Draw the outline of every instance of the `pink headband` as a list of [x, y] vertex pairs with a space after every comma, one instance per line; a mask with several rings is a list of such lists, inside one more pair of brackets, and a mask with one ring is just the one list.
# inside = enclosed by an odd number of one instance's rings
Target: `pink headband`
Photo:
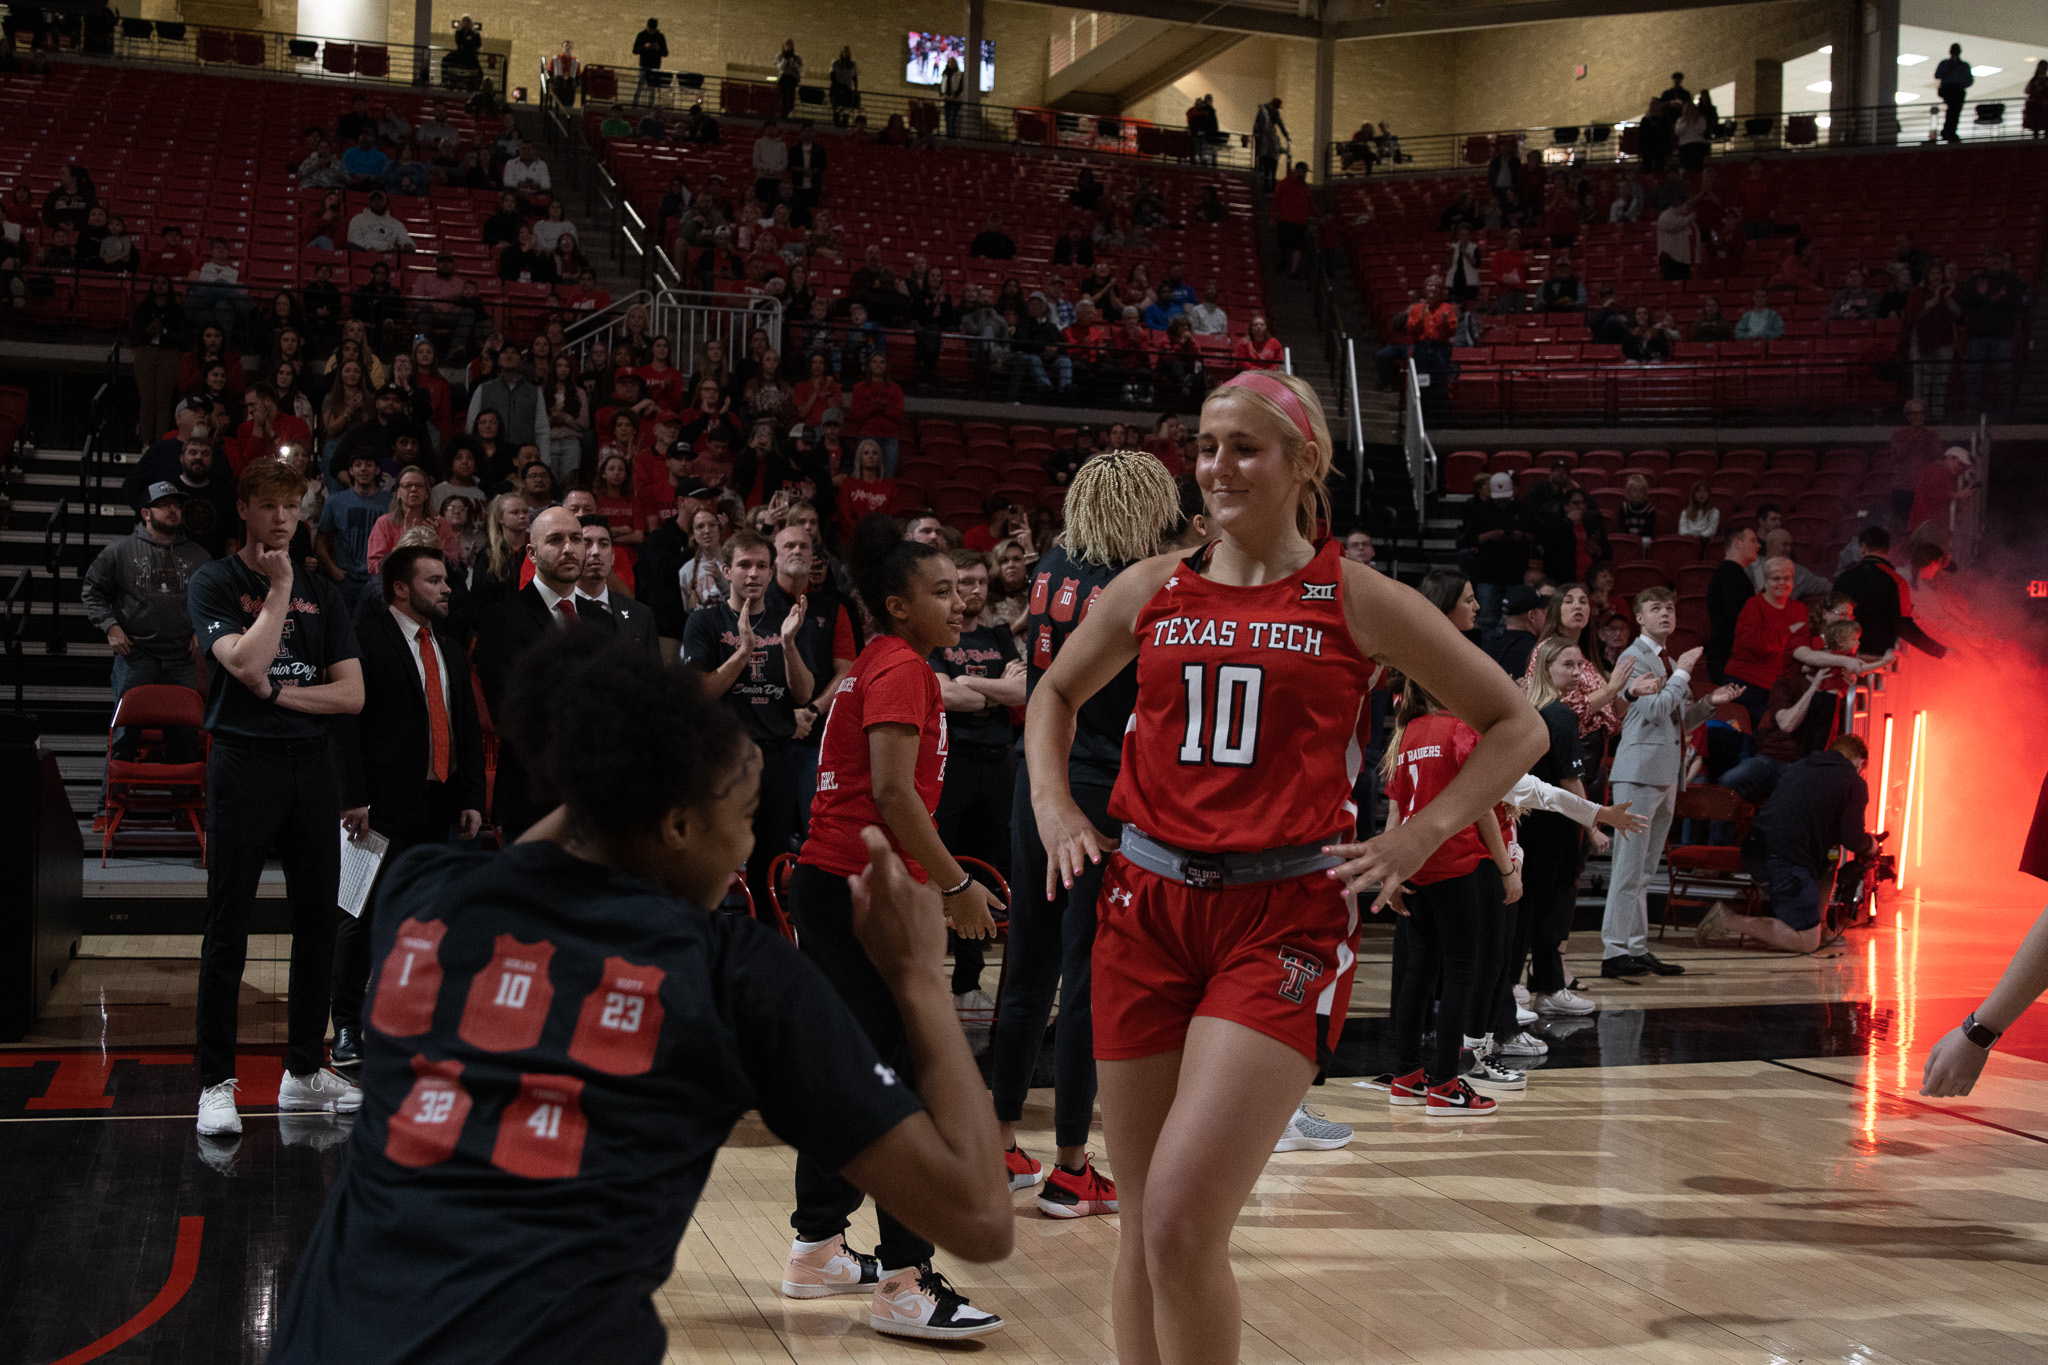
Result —
[[1291, 421], [1303, 439], [1310, 442], [1315, 440], [1312, 423], [1305, 407], [1296, 392], [1266, 371], [1246, 370], [1226, 381], [1219, 388], [1246, 387], [1274, 401]]

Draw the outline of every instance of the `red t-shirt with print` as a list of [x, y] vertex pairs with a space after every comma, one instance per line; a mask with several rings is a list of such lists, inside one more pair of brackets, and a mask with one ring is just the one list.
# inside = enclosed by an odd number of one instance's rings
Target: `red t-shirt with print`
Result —
[[[921, 732], [913, 782], [928, 814], [935, 813], [941, 794], [947, 751], [947, 726], [937, 675], [927, 661], [899, 636], [878, 634], [861, 652], [833, 702], [820, 749], [817, 790], [812, 807], [810, 832], [798, 861], [836, 875], [851, 875], [864, 869], [869, 858], [859, 832], [870, 824], [888, 830], [874, 799], [867, 729], [880, 724], [909, 724]], [[910, 874], [921, 882], [928, 879], [926, 870], [905, 856]], [[895, 834], [889, 831], [890, 844], [903, 853]]]

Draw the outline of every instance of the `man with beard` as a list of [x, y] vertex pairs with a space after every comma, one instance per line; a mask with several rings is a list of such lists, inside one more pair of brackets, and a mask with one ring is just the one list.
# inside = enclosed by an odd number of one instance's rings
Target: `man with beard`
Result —
[[184, 495], [183, 528], [186, 535], [213, 559], [221, 558], [241, 544], [241, 528], [236, 513], [235, 490], [225, 477], [216, 476], [218, 461], [209, 427], [195, 426], [182, 445], [176, 488]]
[[[336, 723], [334, 750], [339, 768], [343, 824], [354, 841], [373, 830], [390, 841], [383, 866], [416, 844], [445, 842], [453, 828], [461, 839], [473, 839], [481, 829], [485, 794], [484, 752], [466, 653], [445, 635], [451, 587], [442, 551], [408, 544], [390, 552], [380, 567], [384, 611], [370, 610], [357, 624], [365, 696], [361, 712]], [[330, 1056], [338, 1065], [359, 1061], [362, 1005], [370, 971], [370, 926], [364, 916], [342, 916], [336, 929], [331, 992], [335, 1037]]]

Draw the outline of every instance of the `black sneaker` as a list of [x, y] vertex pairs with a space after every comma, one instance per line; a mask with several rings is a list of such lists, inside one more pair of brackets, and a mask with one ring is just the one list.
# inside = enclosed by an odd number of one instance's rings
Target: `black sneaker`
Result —
[[1684, 974], [1686, 970], [1684, 966], [1674, 963], [1667, 963], [1646, 952], [1635, 957], [1635, 962], [1644, 970], [1660, 976], [1674, 976]]
[[1628, 955], [1621, 955], [1603, 959], [1600, 975], [1604, 978], [1619, 978], [1640, 976], [1649, 973], [1652, 969], [1643, 959]]

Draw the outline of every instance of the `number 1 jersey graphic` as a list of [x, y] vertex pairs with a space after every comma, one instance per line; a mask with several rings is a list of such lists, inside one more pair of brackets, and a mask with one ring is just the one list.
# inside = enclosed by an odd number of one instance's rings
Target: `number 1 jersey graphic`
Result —
[[495, 936], [492, 959], [473, 979], [458, 1031], [459, 1038], [485, 1051], [502, 1052], [532, 1048], [538, 1041], [554, 996], [548, 970], [555, 948], [550, 941], [527, 945], [509, 933]]
[[571, 1076], [522, 1074], [519, 1093], [502, 1114], [491, 1160], [495, 1166], [510, 1173], [534, 1179], [565, 1179], [578, 1175], [588, 1125], [579, 1105], [583, 1081]]
[[430, 1029], [443, 976], [437, 954], [447, 927], [444, 921], [422, 921], [409, 917], [403, 921], [380, 971], [369, 1023], [387, 1036], [410, 1037], [425, 1033]]
[[453, 1155], [473, 1101], [460, 1082], [462, 1064], [452, 1060], [434, 1061], [417, 1054], [411, 1063], [416, 1079], [409, 1094], [387, 1125], [385, 1156], [397, 1164], [416, 1168], [439, 1164]]
[[659, 992], [666, 973], [655, 967], [637, 965], [617, 956], [605, 958], [600, 983], [583, 1001], [568, 1052], [570, 1059], [599, 1071], [617, 1075], [636, 1075], [651, 1070], [664, 1018]]

